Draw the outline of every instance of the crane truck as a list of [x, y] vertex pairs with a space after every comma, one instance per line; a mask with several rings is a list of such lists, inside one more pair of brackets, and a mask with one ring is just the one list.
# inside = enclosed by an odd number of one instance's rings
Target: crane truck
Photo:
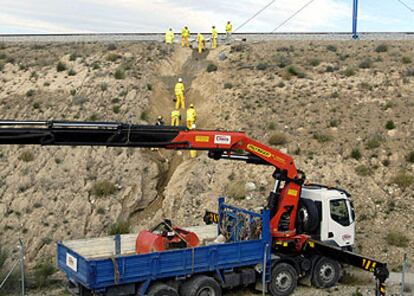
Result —
[[[271, 166], [275, 169], [272, 175], [275, 182], [267, 203], [259, 213], [226, 204], [223, 198], [219, 199], [218, 213], [206, 212], [205, 221], [218, 223], [209, 226], [210, 235], [206, 235], [206, 228], [199, 232], [194, 245], [190, 244], [183, 235], [197, 234], [197, 229], [182, 229], [174, 226], [171, 221], [165, 221], [144, 236], [119, 235], [112, 237], [57, 242], [57, 260], [59, 268], [66, 273], [73, 295], [104, 295], [195, 296], [208, 295], [221, 296], [223, 289], [254, 284], [261, 290], [275, 296], [286, 296], [292, 294], [296, 288], [298, 280], [308, 277], [315, 288], [333, 287], [339, 281], [342, 264], [354, 266], [372, 273], [376, 281], [376, 296], [385, 295], [385, 282], [389, 274], [386, 263], [354, 253], [352, 248], [355, 240], [355, 215], [350, 194], [344, 190], [316, 184], [305, 184], [305, 174], [296, 168], [293, 157], [250, 138], [243, 132], [219, 130], [189, 130], [183, 127], [137, 125], [115, 122], [23, 121], [0, 121], [0, 145], [88, 146], [155, 148], [208, 151], [209, 158], [242, 161], [250, 164]], [[153, 243], [161, 238], [164, 249], [152, 249]], [[203, 242], [203, 236], [217, 238]], [[138, 252], [139, 246], [145, 247], [146, 253]]]

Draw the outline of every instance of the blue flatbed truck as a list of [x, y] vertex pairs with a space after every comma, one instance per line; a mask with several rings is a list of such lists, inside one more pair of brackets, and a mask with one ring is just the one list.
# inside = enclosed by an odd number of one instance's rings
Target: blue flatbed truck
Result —
[[[120, 254], [103, 257], [89, 249], [93, 244], [91, 239], [75, 243], [67, 242], [58, 242], [57, 249], [57, 260], [59, 269], [66, 274], [73, 294], [82, 296], [87, 295], [148, 295], [152, 296], [188, 294], [186, 290], [197, 289], [201, 290], [195, 295], [221, 295], [221, 288], [229, 288], [242, 285], [246, 286], [257, 282], [270, 280], [271, 261], [271, 238], [269, 226], [269, 211], [264, 211], [260, 214], [233, 207], [224, 203], [224, 199], [219, 199], [219, 222], [217, 226], [218, 235], [224, 231], [222, 222], [226, 221], [227, 225], [232, 220], [231, 226], [226, 229], [229, 239], [223, 243], [214, 243], [194, 248], [178, 249], [139, 255], [131, 254], [126, 250]], [[241, 224], [248, 228], [252, 227], [260, 232], [254, 239], [246, 239], [246, 229], [242, 229]], [[86, 251], [82, 251], [83, 246], [88, 246]], [[83, 252], [92, 255], [82, 255]]]

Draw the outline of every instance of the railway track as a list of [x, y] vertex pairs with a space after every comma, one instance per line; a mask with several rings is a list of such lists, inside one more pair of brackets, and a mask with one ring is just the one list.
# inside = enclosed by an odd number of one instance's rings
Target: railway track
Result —
[[[92, 42], [96, 41], [103, 42], [126, 41], [164, 41], [164, 33], [84, 33], [80, 34], [74, 33], [72, 34], [0, 34], [0, 42]], [[235, 39], [244, 39], [248, 41], [275, 40], [351, 40], [351, 33], [343, 32], [321, 32], [319, 33], [237, 33], [233, 35]], [[414, 32], [371, 32], [367, 33], [360, 33], [359, 39], [364, 40], [414, 40]]]

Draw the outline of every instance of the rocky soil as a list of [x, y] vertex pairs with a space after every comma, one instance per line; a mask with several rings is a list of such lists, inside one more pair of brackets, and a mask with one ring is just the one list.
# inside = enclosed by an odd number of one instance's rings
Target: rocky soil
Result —
[[[188, 90], [187, 103], [194, 103], [199, 115], [198, 127], [244, 130], [253, 138], [278, 148], [294, 156], [297, 166], [304, 171], [311, 182], [343, 187], [352, 193], [357, 214], [357, 245], [360, 252], [389, 262], [392, 269], [399, 270], [403, 253], [408, 251], [412, 262], [414, 230], [412, 226], [414, 221], [413, 191], [414, 153], [414, 41], [381, 42], [365, 41], [274, 41], [225, 45], [199, 56], [190, 49], [176, 48], [170, 55], [157, 42], [34, 44], [0, 43], [0, 113], [2, 119], [48, 119], [114, 121], [153, 124], [159, 114], [168, 120], [173, 106], [173, 88], [177, 77], [183, 77]], [[106, 235], [114, 222], [127, 221], [135, 232], [154, 224], [164, 217], [171, 218], [177, 225], [200, 224], [205, 209], [215, 210], [218, 196], [227, 196], [230, 203], [253, 209], [263, 205], [272, 186], [271, 169], [223, 161], [215, 162], [202, 153], [195, 159], [190, 159], [187, 152], [178, 152], [123, 149], [2, 146], [0, 152], [0, 244], [12, 252], [19, 236], [26, 242], [29, 266], [54, 257], [56, 240], [101, 236]], [[357, 288], [340, 286], [346, 296]], [[208, 64], [216, 64], [217, 71], [207, 72]], [[306, 289], [298, 291], [297, 295], [316, 295], [308, 293]], [[320, 293], [339, 295], [337, 290]]]

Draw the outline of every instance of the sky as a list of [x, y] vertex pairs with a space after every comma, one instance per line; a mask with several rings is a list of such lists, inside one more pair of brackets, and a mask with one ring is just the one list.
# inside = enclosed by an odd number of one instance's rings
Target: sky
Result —
[[[171, 27], [178, 32], [184, 25], [188, 25], [192, 32], [209, 31], [212, 25], [216, 25], [220, 31], [224, 31], [225, 24], [229, 19], [237, 27], [271, 1], [267, 0], [237, 0], [230, 1], [216, 0], [72, 0], [0, 0], [0, 34], [71, 33], [147, 32], [165, 32], [167, 28]], [[284, 26], [280, 28], [277, 32], [347, 32], [351, 30], [352, 0], [315, 0], [309, 6]], [[393, 31], [414, 32], [414, 13], [405, 7], [397, 0], [360, 0], [359, 13], [359, 31]], [[276, 0], [268, 9], [242, 28], [239, 32], [271, 32], [281, 23], [310, 0]], [[414, 0], [402, 0], [413, 9]]]

